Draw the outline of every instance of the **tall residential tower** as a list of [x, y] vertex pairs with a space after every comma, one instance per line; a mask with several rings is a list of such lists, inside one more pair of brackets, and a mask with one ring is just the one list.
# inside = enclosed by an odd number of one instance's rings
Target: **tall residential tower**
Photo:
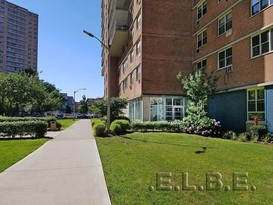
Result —
[[15, 72], [24, 69], [30, 69], [37, 70], [37, 60], [38, 38], [38, 15], [34, 13], [30, 12], [26, 9], [4, 0], [1, 0], [0, 3], [0, 72], [9, 73]]

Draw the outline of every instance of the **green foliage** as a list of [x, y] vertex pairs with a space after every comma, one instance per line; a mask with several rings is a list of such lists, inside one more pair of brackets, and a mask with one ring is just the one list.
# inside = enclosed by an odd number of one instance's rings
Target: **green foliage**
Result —
[[147, 121], [143, 122], [139, 121], [134, 121], [131, 123], [131, 127], [133, 131], [138, 131], [136, 132], [143, 131], [163, 131], [178, 132], [182, 132], [183, 130], [183, 128], [182, 121], [175, 121], [171, 122], [163, 121]]
[[1, 135], [5, 137], [9, 137], [22, 136], [29, 135], [37, 137], [44, 137], [45, 133], [46, 135], [48, 125], [47, 122], [43, 121], [18, 121], [14, 122], [1, 122], [0, 125], [0, 131]]
[[110, 131], [114, 134], [117, 135], [125, 133], [124, 132], [120, 124], [115, 123], [111, 123], [110, 127]]
[[124, 133], [131, 129], [131, 127], [130, 123], [126, 120], [116, 120], [111, 123], [112, 124], [119, 124], [121, 127], [123, 133]]
[[56, 117], [2, 117], [1, 119], [0, 117], [0, 122], [9, 122], [24, 121], [45, 121], [49, 123], [51, 122], [49, 121], [56, 121]]
[[237, 138], [237, 134], [233, 131], [227, 131], [223, 134], [223, 138], [226, 139], [236, 140]]
[[96, 136], [100, 136], [100, 137], [105, 135], [106, 125], [105, 123], [101, 122], [94, 125], [95, 136], [96, 134]]
[[[119, 116], [123, 114], [122, 109], [125, 109], [127, 105], [127, 100], [119, 98], [112, 98], [110, 99], [111, 117], [111, 122], [118, 118]], [[107, 100], [99, 100], [101, 101], [97, 101], [93, 104], [91, 109], [94, 114], [97, 114], [101, 116], [106, 116], [107, 114]]]
[[79, 108], [79, 112], [82, 113], [86, 114], [88, 111], [87, 99], [85, 95], [84, 96], [83, 94], [82, 99], [80, 102]]
[[218, 79], [218, 76], [214, 75], [213, 73], [209, 74], [204, 73], [200, 71], [196, 71], [191, 74], [187, 76], [183, 76], [180, 72], [177, 76], [177, 77], [181, 82], [184, 91], [186, 91], [187, 96], [194, 102], [201, 102], [199, 101], [205, 102], [207, 101], [207, 97], [215, 92]]
[[257, 141], [262, 141], [264, 139], [268, 132], [268, 130], [266, 126], [267, 125], [255, 125], [250, 127], [250, 132], [251, 136], [255, 139], [257, 139]]
[[23, 72], [17, 72], [10, 74], [0, 74], [0, 113], [10, 116], [18, 115], [19, 111], [25, 110], [28, 106], [31, 112], [37, 112], [42, 115], [43, 115], [45, 111], [50, 111], [54, 109], [62, 107], [62, 97], [61, 97], [58, 89], [53, 85], [43, 81], [39, 79], [38, 75], [34, 75]]

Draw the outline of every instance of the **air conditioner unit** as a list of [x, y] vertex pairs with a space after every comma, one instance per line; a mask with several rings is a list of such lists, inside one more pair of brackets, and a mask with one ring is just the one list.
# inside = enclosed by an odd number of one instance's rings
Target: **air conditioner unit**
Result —
[[226, 31], [226, 37], [229, 37], [232, 33], [232, 29], [230, 29]]
[[228, 66], [227, 68], [226, 66], [226, 73], [231, 73], [233, 71], [232, 66]]

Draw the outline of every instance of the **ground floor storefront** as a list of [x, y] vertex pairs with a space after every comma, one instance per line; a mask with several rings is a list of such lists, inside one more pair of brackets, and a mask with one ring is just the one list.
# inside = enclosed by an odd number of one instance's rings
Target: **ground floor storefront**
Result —
[[131, 120], [152, 121], [172, 121], [182, 119], [185, 115], [187, 101], [185, 97], [181, 96], [143, 96], [129, 101], [128, 111], [128, 115]]

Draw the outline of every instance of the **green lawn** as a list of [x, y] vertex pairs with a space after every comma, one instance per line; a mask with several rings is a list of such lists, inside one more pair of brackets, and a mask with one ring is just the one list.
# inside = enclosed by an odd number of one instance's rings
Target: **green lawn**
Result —
[[[272, 204], [273, 198], [273, 146], [267, 145], [244, 143], [226, 140], [202, 137], [193, 135], [165, 133], [134, 133], [123, 136], [119, 136], [108, 138], [96, 138], [111, 199], [114, 205], [131, 204], [150, 204], [163, 205], [168, 204], [203, 205], [224, 204], [228, 205], [253, 204]], [[168, 191], [156, 190], [150, 191], [151, 186], [156, 187], [156, 173], [160, 173], [160, 177], [162, 172], [172, 172], [173, 175], [171, 185], [182, 187], [182, 173], [188, 172], [189, 180], [189, 185], [196, 185], [197, 191]], [[214, 190], [210, 191], [206, 188], [206, 173], [217, 172], [222, 173], [223, 188], [219, 191]], [[232, 175], [236, 172], [247, 172], [249, 191], [234, 191], [232, 186], [233, 182]], [[197, 190], [202, 185], [205, 189], [204, 191]], [[252, 186], [256, 186], [256, 191], [250, 191]], [[228, 186], [232, 187], [230, 191], [224, 190]], [[205, 153], [203, 147], [207, 147]], [[212, 184], [214, 188], [216, 184]], [[242, 184], [239, 186], [246, 186]]]
[[48, 139], [42, 138], [38, 139], [16, 140], [0, 140], [0, 172], [4, 171], [6, 169], [26, 156], [37, 149], [45, 143]]
[[67, 128], [73, 124], [78, 121], [78, 119], [72, 120], [74, 119], [58, 119], [57, 121], [62, 124], [62, 129], [66, 129]]

